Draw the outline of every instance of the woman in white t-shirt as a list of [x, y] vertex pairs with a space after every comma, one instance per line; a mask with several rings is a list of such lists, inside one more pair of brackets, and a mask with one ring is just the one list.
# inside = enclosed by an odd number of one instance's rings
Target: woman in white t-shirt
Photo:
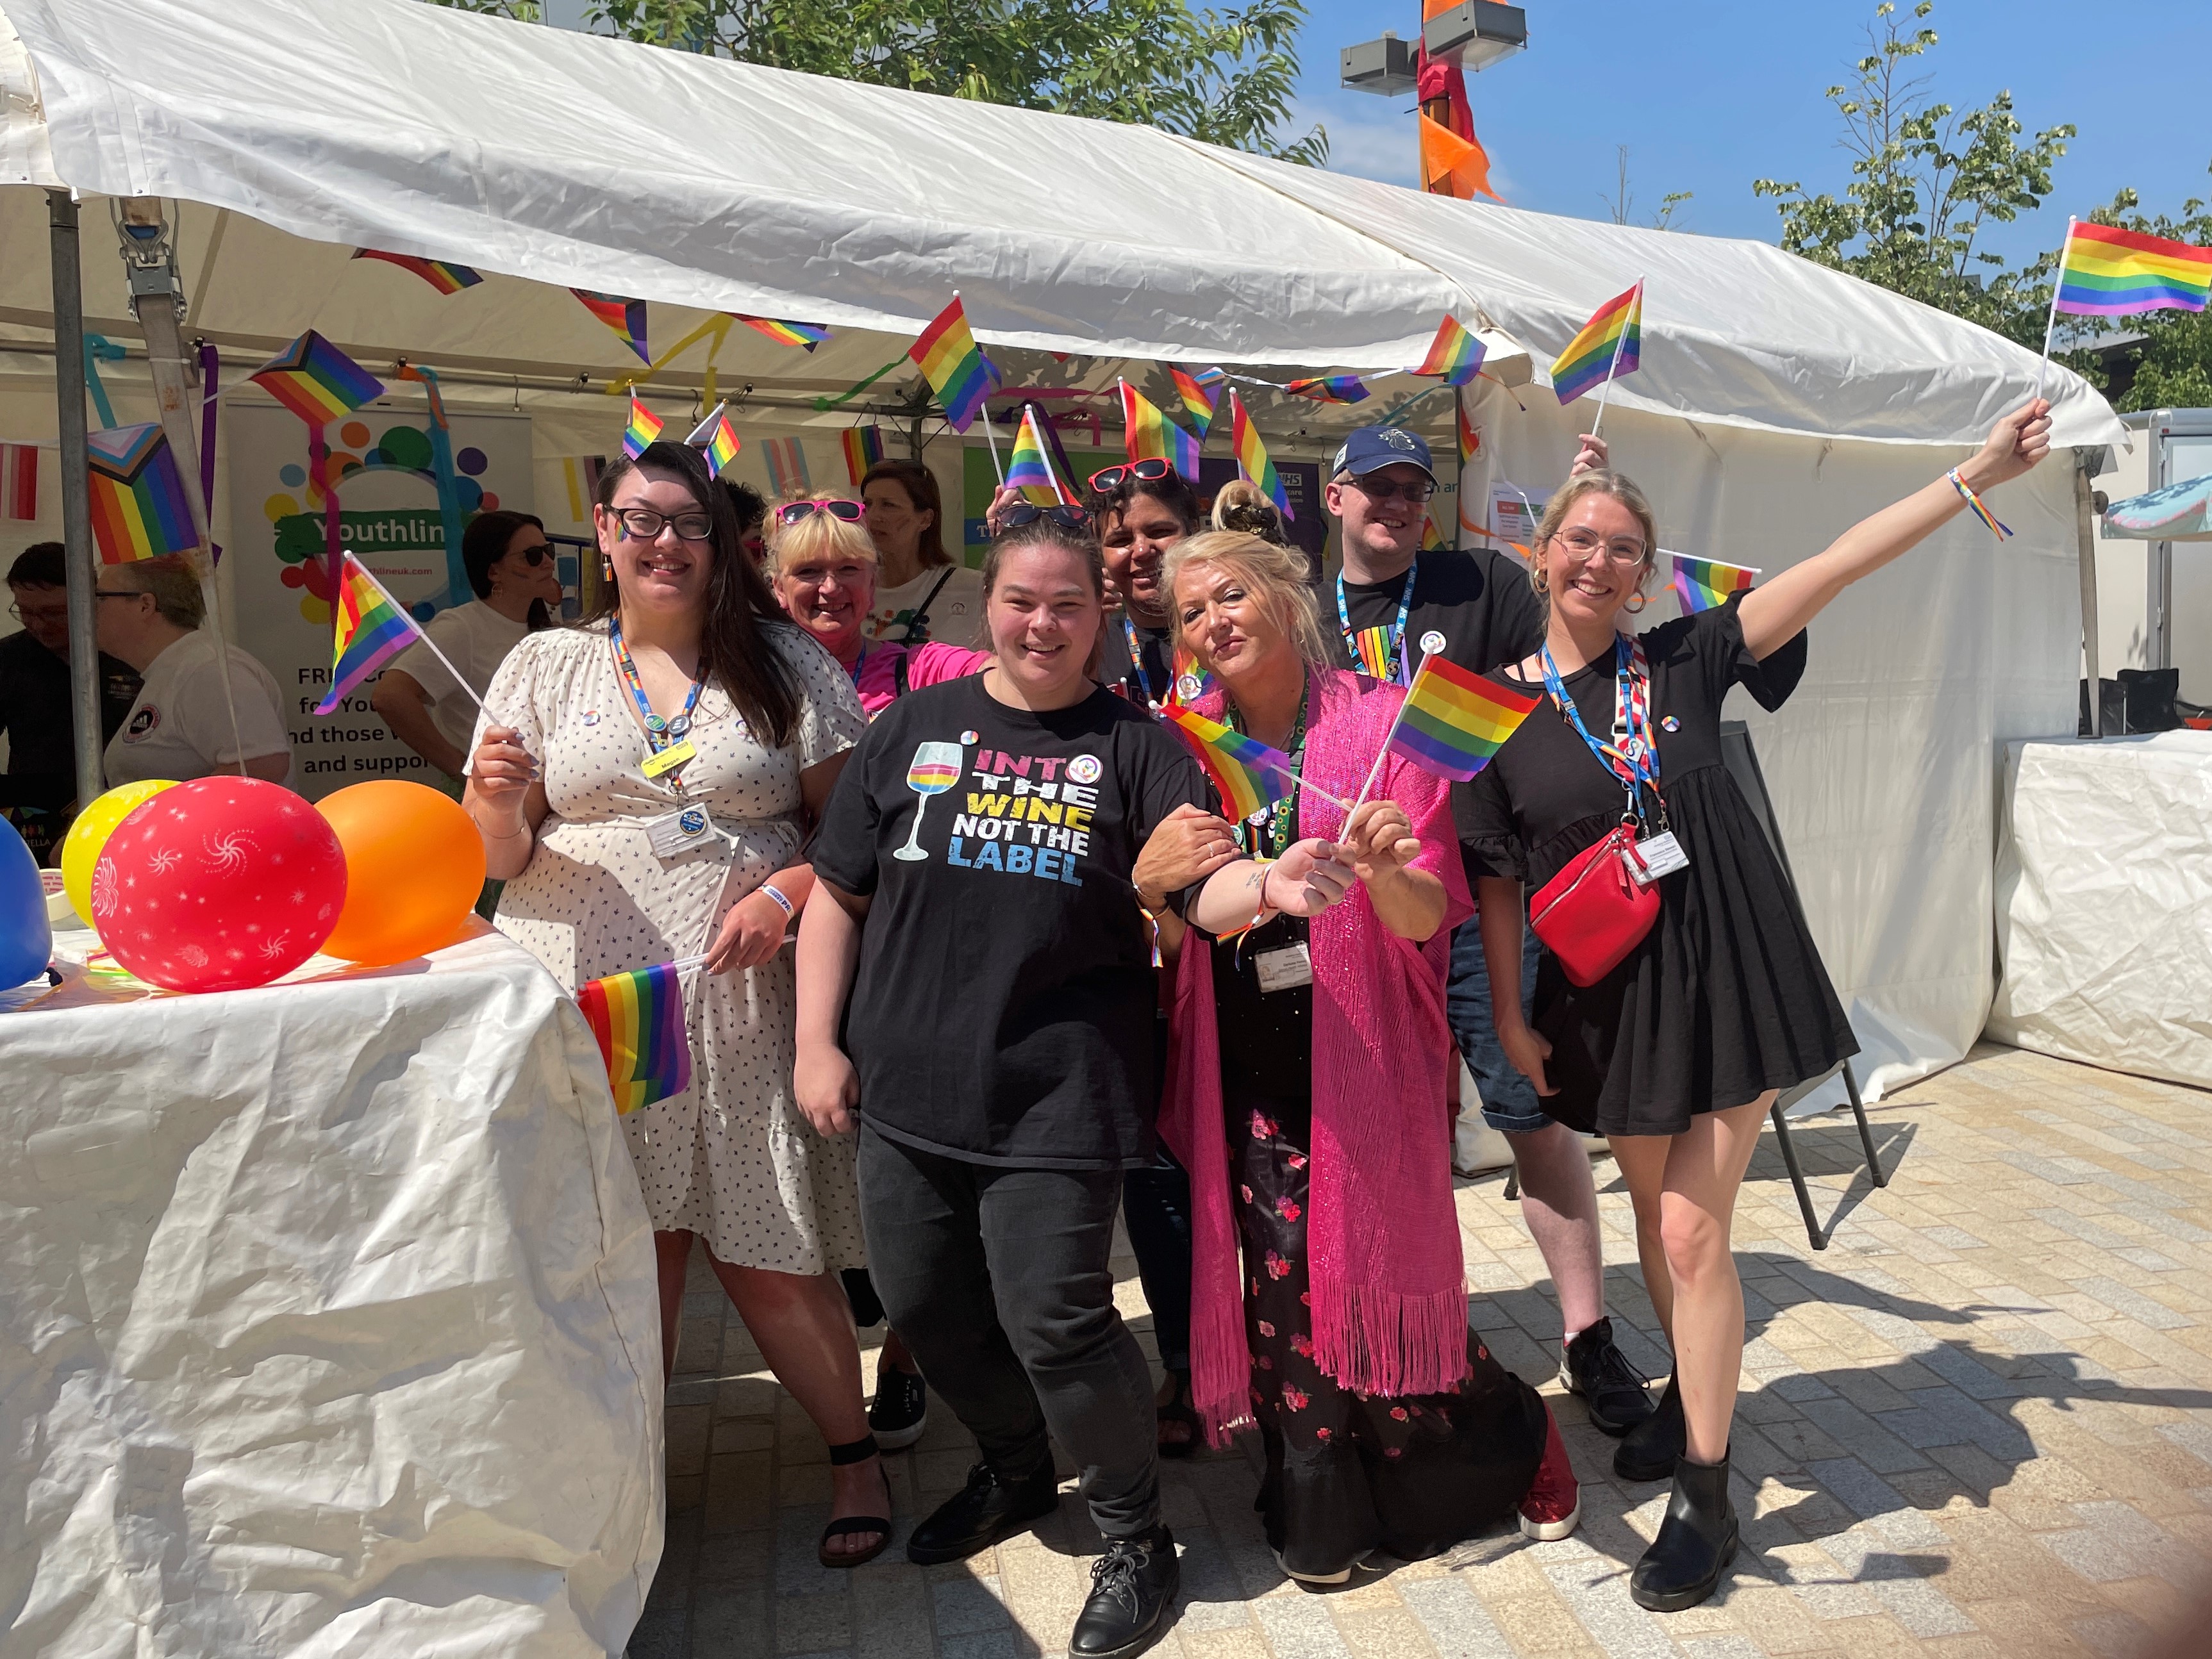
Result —
[[227, 702], [214, 635], [201, 631], [204, 604], [198, 582], [179, 559], [167, 558], [102, 566], [96, 587], [96, 640], [100, 651], [120, 659], [143, 676], [142, 688], [103, 758], [109, 784], [156, 779], [182, 781], [234, 772], [282, 784], [289, 781], [293, 760], [276, 683], [265, 666], [235, 645], [228, 649], [231, 693]]
[[917, 646], [933, 641], [964, 647], [975, 645], [984, 611], [981, 572], [957, 563], [944, 546], [942, 498], [935, 477], [924, 464], [911, 459], [878, 462], [864, 475], [860, 493], [867, 512], [863, 524], [877, 549], [878, 584], [865, 627], [867, 639]]
[[398, 739], [455, 784], [460, 782], [482, 696], [507, 654], [529, 633], [547, 627], [562, 596], [553, 549], [538, 517], [499, 510], [477, 516], [463, 534], [463, 560], [476, 600], [440, 612], [424, 627], [426, 634], [469, 683], [465, 689], [430, 649], [418, 642], [398, 657], [377, 681], [372, 705]]

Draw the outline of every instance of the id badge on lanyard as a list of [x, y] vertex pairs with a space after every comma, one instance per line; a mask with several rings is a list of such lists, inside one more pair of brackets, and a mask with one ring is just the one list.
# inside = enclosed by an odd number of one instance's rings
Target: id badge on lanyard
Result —
[[[1637, 826], [1640, 869], [1634, 860], [1627, 861], [1632, 874], [1641, 885], [1688, 866], [1687, 855], [1668, 825], [1664, 798], [1658, 790], [1659, 764], [1650, 708], [1650, 675], [1641, 643], [1622, 635], [1616, 638], [1615, 710], [1610, 743], [1599, 742], [1588, 730], [1573, 699], [1568, 695], [1547, 645], [1541, 653], [1547, 693], [1585, 744], [1627, 791], [1622, 823]], [[1658, 833], [1650, 833], [1641, 802], [1646, 788], [1659, 805]]]

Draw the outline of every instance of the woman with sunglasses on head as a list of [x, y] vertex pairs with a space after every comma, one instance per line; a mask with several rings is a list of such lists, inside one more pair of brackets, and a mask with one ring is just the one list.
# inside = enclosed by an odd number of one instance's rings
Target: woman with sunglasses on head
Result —
[[769, 1364], [830, 1444], [832, 1518], [818, 1548], [824, 1566], [854, 1566], [878, 1554], [890, 1539], [888, 1488], [866, 1427], [857, 1341], [836, 1272], [864, 1261], [850, 1141], [819, 1134], [791, 1099], [794, 1010], [792, 959], [779, 954], [787, 924], [813, 883], [799, 850], [866, 724], [848, 677], [784, 617], [740, 543], [729, 500], [689, 445], [659, 442], [605, 469], [593, 515], [611, 602], [580, 626], [530, 635], [493, 679], [463, 798], [484, 839], [489, 875], [507, 881], [495, 920], [570, 990], [599, 977], [705, 955], [679, 975], [692, 1065], [690, 1087], [621, 1117], [653, 1224], [659, 1266], [665, 1374], [672, 1372], [687, 1266], [696, 1238]]
[[[1444, 781], [1391, 755], [1364, 792], [1404, 695], [1401, 688], [1332, 668], [1303, 553], [1240, 532], [1212, 532], [1179, 543], [1164, 561], [1178, 639], [1218, 684], [1194, 708], [1279, 752], [1301, 780], [1288, 799], [1236, 828], [1235, 860], [1173, 898], [1191, 927], [1177, 965], [1170, 1070], [1161, 1126], [1191, 1174], [1194, 1230], [1193, 1381], [1197, 1406], [1216, 1441], [1256, 1420], [1267, 1456], [1260, 1502], [1268, 1541], [1285, 1572], [1306, 1583], [1341, 1583], [1373, 1550], [1413, 1560], [1435, 1554], [1510, 1512], [1531, 1538], [1565, 1537], [1579, 1517], [1578, 1487], [1547, 1408], [1469, 1333], [1442, 1099], [1450, 1042], [1443, 1001], [1450, 928], [1469, 912]], [[1158, 881], [1149, 846], [1136, 871], [1140, 886]]]
[[1143, 705], [1157, 709], [1169, 699], [1175, 665], [1166, 602], [1160, 585], [1160, 566], [1168, 548], [1203, 527], [1205, 516], [1195, 490], [1164, 459], [1147, 459], [1107, 467], [1090, 475], [1087, 506], [1097, 527], [1111, 600], [1118, 602], [1119, 614], [1109, 624], [1101, 663], [1101, 680]]
[[[1623, 1480], [1674, 1482], [1660, 1533], [1632, 1572], [1631, 1595], [1647, 1609], [1676, 1611], [1709, 1597], [1736, 1552], [1739, 1527], [1728, 1490], [1730, 1432], [1744, 1342], [1744, 1303], [1729, 1242], [1738, 1188], [1777, 1092], [1826, 1073], [1857, 1048], [1784, 873], [1721, 756], [1722, 705], [1735, 685], [1772, 711], [1791, 694], [1807, 663], [1806, 626], [1846, 587], [1901, 556], [1994, 487], [2027, 472], [2048, 452], [2048, 404], [2036, 400], [1998, 422], [1981, 450], [1943, 477], [1849, 530], [1826, 549], [1723, 604], [1632, 633], [1654, 574], [1657, 542], [1650, 508], [1629, 479], [1602, 468], [1574, 476], [1553, 495], [1535, 530], [1531, 581], [1547, 613], [1544, 642], [1533, 655], [1490, 677], [1542, 700], [1468, 787], [1467, 839], [1480, 859], [1480, 917], [1500, 1042], [1556, 1120], [1579, 1132], [1606, 1134], [1632, 1196], [1645, 1287], [1674, 1353], [1674, 1369], [1656, 1412], [1623, 1438], [1613, 1465]], [[1522, 899], [1534, 882], [1538, 934], [1578, 960], [1576, 978], [1548, 948], [1537, 975], [1533, 1020], [1520, 1013]], [[1632, 922], [1620, 899], [1656, 887], [1656, 904]], [[1554, 880], [1595, 848], [1595, 881]], [[1583, 958], [1577, 939], [1609, 939], [1612, 948]]]
[[818, 881], [799, 934], [799, 1100], [824, 1133], [858, 1133], [862, 1208], [877, 1290], [935, 1390], [975, 1436], [982, 1457], [963, 1489], [914, 1529], [908, 1554], [923, 1565], [964, 1559], [1028, 1528], [1056, 1507], [1053, 1441], [1079, 1467], [1091, 1517], [1109, 1542], [1068, 1649], [1078, 1656], [1133, 1653], [1161, 1627], [1177, 1577], [1160, 1499], [1149, 1369], [1115, 1309], [1109, 1256], [1124, 1172], [1149, 1162], [1156, 1093], [1151, 1031], [1157, 1000], [1148, 929], [1130, 881], [1139, 848], [1170, 811], [1202, 796], [1199, 768], [1170, 732], [1090, 676], [1104, 609], [1097, 548], [1079, 509], [1008, 506], [983, 568], [993, 661], [986, 671], [902, 697], [871, 726], [832, 801], [814, 848]]
[[471, 519], [462, 538], [463, 560], [475, 600], [437, 613], [423, 632], [468, 681], [460, 685], [428, 645], [417, 642], [401, 654], [378, 679], [371, 704], [395, 736], [458, 789], [464, 775], [480, 698], [507, 656], [526, 634], [549, 627], [562, 596], [554, 553], [539, 518], [520, 512], [495, 510]]
[[864, 475], [860, 493], [866, 512], [863, 523], [878, 551], [879, 584], [866, 629], [869, 639], [917, 645], [937, 639], [961, 647], [975, 645], [983, 609], [980, 572], [960, 564], [945, 545], [942, 496], [935, 476], [920, 460], [884, 460], [873, 464]]

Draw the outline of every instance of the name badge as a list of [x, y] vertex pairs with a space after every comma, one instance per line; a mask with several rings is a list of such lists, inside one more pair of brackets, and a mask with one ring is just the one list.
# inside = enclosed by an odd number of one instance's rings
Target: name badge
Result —
[[691, 741], [687, 737], [649, 755], [641, 765], [641, 772], [647, 778], [656, 778], [696, 758], [696, 751]]
[[1302, 941], [1290, 946], [1255, 954], [1253, 960], [1261, 992], [1265, 994], [1311, 984], [1313, 977], [1308, 942]]
[[1639, 870], [1633, 861], [1629, 861], [1630, 870], [1640, 885], [1648, 885], [1659, 877], [1686, 868], [1689, 862], [1674, 833], [1668, 832], [1638, 843], [1637, 850], [1644, 864]]
[[650, 820], [645, 826], [651, 850], [657, 857], [666, 859], [682, 855], [714, 837], [715, 833], [710, 814], [705, 806], [689, 804]]

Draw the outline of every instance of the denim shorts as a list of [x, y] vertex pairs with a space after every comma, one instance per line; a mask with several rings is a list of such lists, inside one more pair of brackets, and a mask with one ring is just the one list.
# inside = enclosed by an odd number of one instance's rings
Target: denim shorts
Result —
[[[1470, 918], [1453, 933], [1447, 1015], [1461, 1052], [1481, 1093], [1483, 1119], [1492, 1128], [1509, 1134], [1535, 1132], [1546, 1129], [1554, 1121], [1543, 1111], [1532, 1083], [1510, 1063], [1499, 1043], [1492, 1016], [1489, 977], [1477, 918]], [[1524, 926], [1522, 935], [1522, 994], [1524, 1017], [1531, 1015], [1540, 946], [1532, 931]]]

